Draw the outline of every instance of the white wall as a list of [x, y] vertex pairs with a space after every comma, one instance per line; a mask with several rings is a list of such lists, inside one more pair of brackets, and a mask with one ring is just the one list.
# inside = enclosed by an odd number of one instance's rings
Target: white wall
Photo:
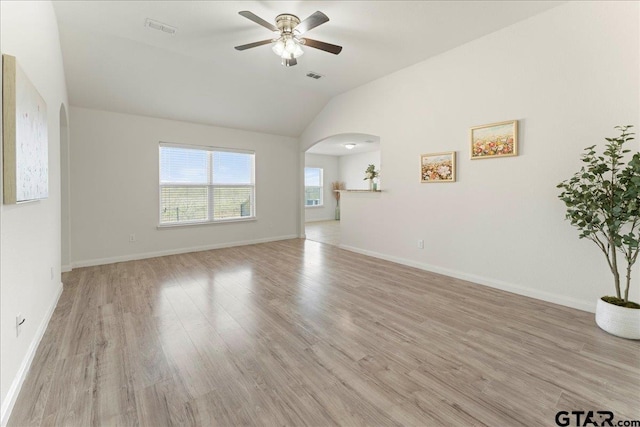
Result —
[[[0, 397], [2, 401], [2, 424], [6, 422], [29, 364], [62, 288], [60, 277], [60, 125], [60, 106], [68, 102], [56, 19], [51, 2], [4, 2], [0, 3], [0, 49], [2, 53], [15, 56], [18, 62], [47, 104], [49, 153], [49, 197], [41, 201], [17, 205], [0, 205], [1, 257], [0, 266], [0, 342]], [[21, 335], [16, 337], [15, 318], [20, 312], [26, 319]]]
[[[301, 135], [301, 151], [328, 136], [356, 130], [380, 136], [384, 183], [380, 197], [342, 199], [342, 242], [353, 249], [481, 283], [593, 311], [597, 297], [613, 292], [612, 277], [598, 249], [590, 242], [577, 239], [578, 233], [564, 220], [565, 208], [557, 198], [556, 184], [572, 175], [580, 166], [579, 156], [585, 146], [604, 143], [604, 137], [616, 135], [615, 124], [639, 124], [639, 2], [571, 2], [334, 98]], [[520, 120], [520, 156], [501, 159], [469, 160], [468, 133], [471, 126], [512, 119]], [[458, 154], [458, 182], [453, 184], [419, 184], [419, 154], [455, 150]], [[635, 272], [634, 300], [640, 295], [640, 267]], [[417, 239], [425, 239], [425, 249], [417, 249]]]
[[[338, 157], [334, 156], [313, 154], [305, 153], [305, 167], [323, 168], [323, 206], [305, 207], [305, 222], [331, 220], [335, 219], [335, 213], [336, 201], [334, 197], [331, 184], [339, 180]], [[303, 199], [302, 204], [305, 204]]]
[[63, 272], [70, 271], [70, 247], [69, 243], [70, 235], [70, 190], [69, 137], [68, 116], [66, 108], [60, 108], [60, 158], [61, 176], [60, 181], [61, 185], [60, 189], [61, 197], [61, 267]]
[[[297, 237], [299, 204], [298, 179], [299, 158], [297, 140], [293, 138], [124, 114], [72, 107], [70, 111], [71, 134], [71, 261], [73, 266], [92, 265], [198, 249], [228, 246], [243, 243]], [[158, 141], [256, 150], [256, 221], [213, 224], [157, 229], [159, 208], [158, 173]], [[129, 243], [129, 234], [136, 234], [136, 243]]]
[[[346, 189], [369, 189], [369, 180], [364, 180], [365, 176], [365, 171], [370, 163], [376, 165], [376, 170], [381, 171], [380, 155], [380, 151], [373, 151], [359, 154], [340, 156], [339, 161], [340, 180], [345, 182]], [[379, 178], [374, 181], [375, 182], [381, 183], [382, 173]]]

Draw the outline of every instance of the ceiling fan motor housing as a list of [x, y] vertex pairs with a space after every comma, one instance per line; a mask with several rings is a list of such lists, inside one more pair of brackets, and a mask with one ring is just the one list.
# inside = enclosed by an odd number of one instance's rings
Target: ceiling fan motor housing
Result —
[[297, 16], [290, 14], [281, 14], [276, 17], [276, 25], [280, 32], [284, 34], [289, 34], [293, 33], [293, 29], [301, 22]]

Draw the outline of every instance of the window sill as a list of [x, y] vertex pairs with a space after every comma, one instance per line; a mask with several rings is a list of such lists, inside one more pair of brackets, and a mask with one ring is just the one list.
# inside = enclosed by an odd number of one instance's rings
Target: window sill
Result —
[[320, 208], [324, 208], [324, 205], [312, 205], [306, 206], [305, 204], [305, 209], [311, 209]]
[[253, 216], [254, 217], [238, 218], [226, 219], [214, 221], [196, 222], [182, 223], [178, 223], [158, 224], [156, 228], [159, 230], [166, 229], [181, 228], [186, 227], [203, 226], [225, 224], [231, 223], [246, 222], [250, 222], [257, 221], [257, 217]]

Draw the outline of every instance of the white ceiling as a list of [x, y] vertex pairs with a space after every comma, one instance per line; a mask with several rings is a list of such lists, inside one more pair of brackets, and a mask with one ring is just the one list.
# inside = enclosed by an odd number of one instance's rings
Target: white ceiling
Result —
[[[380, 151], [380, 138], [373, 135], [358, 133], [346, 133], [337, 135], [322, 140], [307, 150], [307, 153], [316, 154], [336, 156], [341, 156], [359, 154], [367, 152]], [[356, 144], [355, 148], [349, 149], [345, 148], [345, 145], [350, 143]]]
[[[331, 98], [336, 95], [554, 7], [563, 2], [543, 1], [306, 1], [284, 2], [262, 1], [53, 1], [59, 27], [70, 101], [71, 105], [293, 136], [298, 136]], [[270, 38], [273, 33], [237, 14], [242, 10], [248, 10], [273, 23], [276, 15], [285, 12], [297, 14], [302, 20], [318, 9], [328, 15], [331, 21], [306, 33], [311, 38], [344, 46], [342, 53], [337, 56], [307, 47], [296, 67], [284, 68], [268, 45], [240, 52], [234, 46]], [[179, 28], [173, 36], [143, 26], [147, 17]], [[309, 70], [325, 75], [324, 79], [316, 80], [304, 76]]]

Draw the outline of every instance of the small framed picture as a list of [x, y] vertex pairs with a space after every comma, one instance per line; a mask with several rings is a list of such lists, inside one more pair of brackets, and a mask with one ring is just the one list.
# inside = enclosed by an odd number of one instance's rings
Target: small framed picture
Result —
[[518, 120], [507, 121], [480, 126], [471, 128], [470, 136], [471, 150], [471, 159], [479, 159], [499, 157], [517, 156], [518, 150]]
[[456, 152], [441, 152], [443, 153], [421, 154], [421, 183], [437, 183], [456, 182]]

